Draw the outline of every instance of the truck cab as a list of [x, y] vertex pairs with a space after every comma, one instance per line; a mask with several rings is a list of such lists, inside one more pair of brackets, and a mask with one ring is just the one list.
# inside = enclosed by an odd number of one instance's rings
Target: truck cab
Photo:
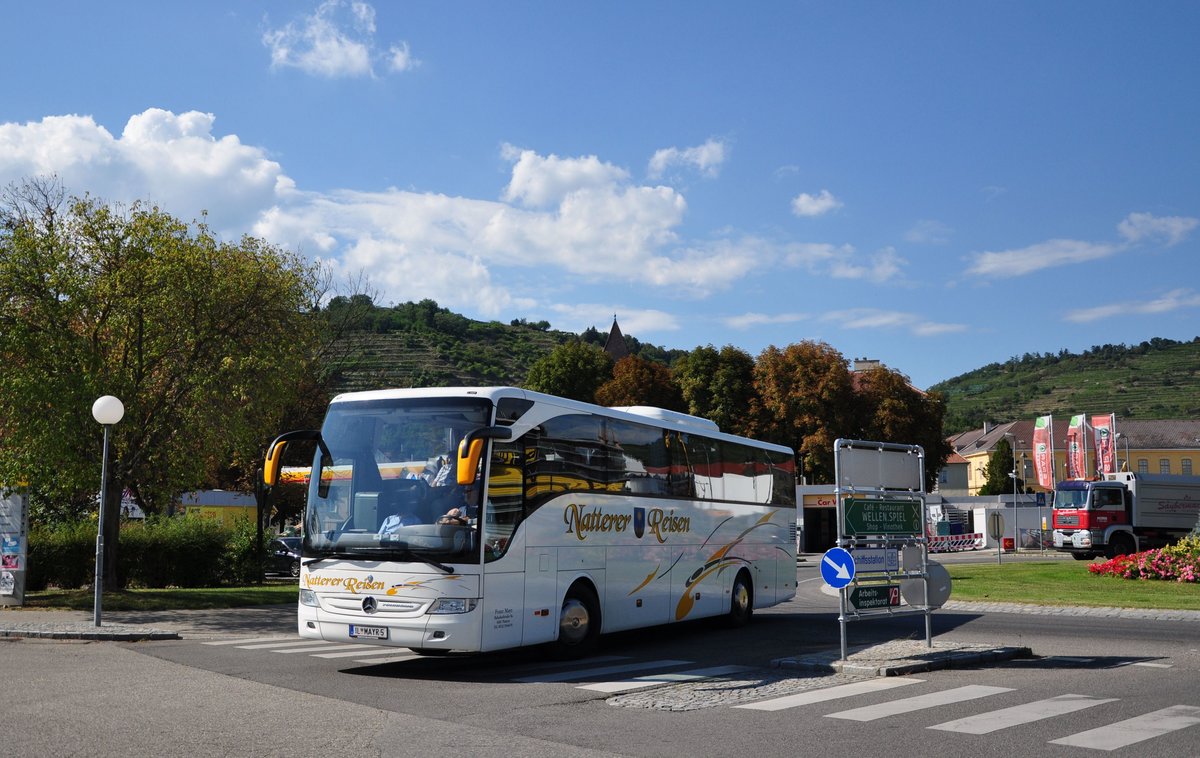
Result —
[[1056, 486], [1053, 513], [1053, 540], [1056, 549], [1070, 553], [1076, 560], [1087, 560], [1096, 556], [1125, 554], [1136, 551], [1136, 544], [1131, 527], [1132, 495], [1121, 481], [1062, 481]]

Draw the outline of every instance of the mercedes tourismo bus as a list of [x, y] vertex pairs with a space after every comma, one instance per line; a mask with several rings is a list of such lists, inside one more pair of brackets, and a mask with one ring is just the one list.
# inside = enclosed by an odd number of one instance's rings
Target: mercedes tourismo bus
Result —
[[584, 655], [602, 633], [723, 615], [737, 626], [748, 621], [754, 609], [781, 603], [795, 595], [796, 466], [791, 449], [722, 433], [712, 421], [654, 408], [606, 408], [509, 387], [408, 389], [343, 394], [333, 399], [320, 431], [289, 432], [273, 441], [263, 472], [266, 491], [278, 481], [282, 451], [290, 441], [316, 440], [304, 517], [298, 625], [302, 637], [408, 647], [420, 653], [491, 650], [548, 642], [560, 656]]

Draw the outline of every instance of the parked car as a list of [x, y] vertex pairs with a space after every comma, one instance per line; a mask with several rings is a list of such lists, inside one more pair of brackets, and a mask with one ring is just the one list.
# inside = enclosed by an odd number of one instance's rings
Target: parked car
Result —
[[285, 574], [294, 577], [298, 577], [300, 573], [300, 537], [280, 537], [271, 540], [267, 550], [265, 574]]

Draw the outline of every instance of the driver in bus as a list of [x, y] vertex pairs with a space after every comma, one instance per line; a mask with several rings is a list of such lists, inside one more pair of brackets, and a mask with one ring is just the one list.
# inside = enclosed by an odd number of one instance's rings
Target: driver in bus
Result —
[[478, 515], [478, 498], [475, 484], [465, 485], [457, 488], [459, 502], [449, 509], [437, 522], [438, 524], [467, 525]]

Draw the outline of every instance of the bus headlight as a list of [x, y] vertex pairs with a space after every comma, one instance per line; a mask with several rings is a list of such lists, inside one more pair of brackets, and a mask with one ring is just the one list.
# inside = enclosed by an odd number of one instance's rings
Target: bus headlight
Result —
[[317, 607], [320, 607], [315, 592], [309, 589], [300, 589], [299, 596], [299, 600], [302, 605]]
[[430, 614], [457, 614], [468, 613], [474, 609], [477, 601], [475, 599], [457, 598], [441, 598], [434, 603], [428, 612]]

